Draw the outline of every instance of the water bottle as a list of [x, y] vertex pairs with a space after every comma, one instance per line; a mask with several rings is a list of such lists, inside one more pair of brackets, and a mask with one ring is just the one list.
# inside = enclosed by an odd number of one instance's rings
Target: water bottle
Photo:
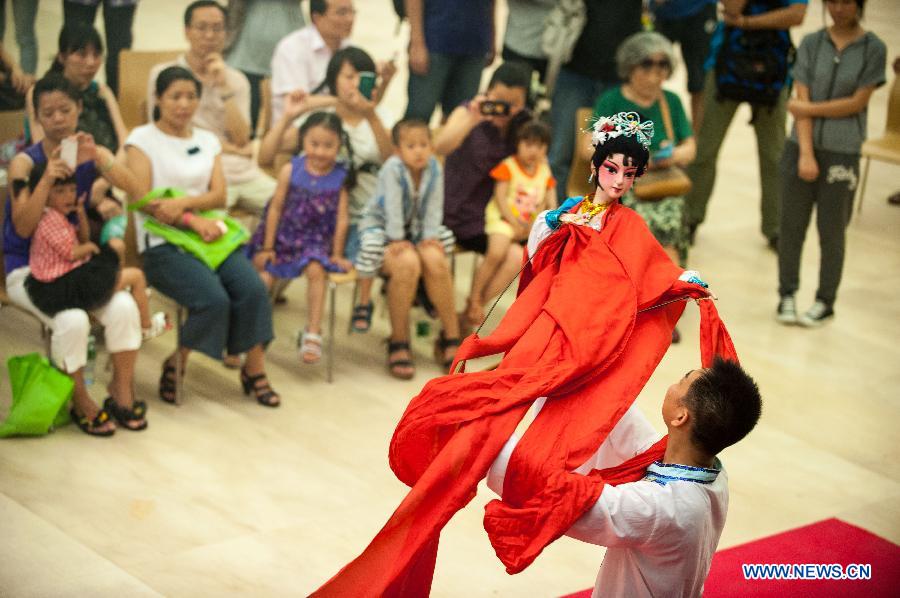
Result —
[[94, 381], [94, 374], [96, 355], [95, 337], [91, 334], [88, 339], [87, 356], [87, 361], [83, 373], [84, 381], [86, 385], [91, 385]]

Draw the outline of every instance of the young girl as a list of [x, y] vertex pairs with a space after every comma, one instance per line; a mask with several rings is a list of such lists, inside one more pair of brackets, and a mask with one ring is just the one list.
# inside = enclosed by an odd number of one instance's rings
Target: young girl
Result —
[[302, 153], [283, 166], [279, 174], [278, 186], [248, 247], [248, 254], [267, 287], [271, 289], [274, 279], [293, 279], [305, 273], [308, 280], [308, 323], [299, 340], [298, 347], [301, 360], [308, 364], [317, 364], [321, 356], [321, 321], [325, 292], [326, 272], [348, 271], [353, 265], [343, 256], [348, 224], [348, 199], [347, 188], [353, 184], [354, 171], [337, 162], [344, 135], [340, 120], [334, 113], [318, 112], [309, 116], [300, 129], [300, 141]]
[[[782, 157], [782, 196], [778, 252], [779, 262], [779, 303], [775, 319], [785, 325], [818, 326], [834, 316], [834, 305], [844, 262], [845, 234], [858, 178], [860, 148], [866, 136], [867, 106], [872, 92], [885, 82], [886, 48], [882, 40], [860, 26], [865, 0], [826, 0], [826, 5], [833, 22], [832, 26], [808, 35], [801, 42], [793, 69], [796, 98], [789, 101], [788, 108], [796, 120]], [[794, 295], [798, 289], [801, 252], [814, 205], [817, 212], [816, 222], [821, 247], [819, 281], [814, 303], [804, 315], [798, 318]]]
[[[160, 335], [169, 328], [165, 314], [160, 312], [150, 316], [146, 279], [139, 268], [120, 268], [119, 255], [125, 250], [121, 239], [111, 239], [109, 243], [99, 247], [90, 240], [88, 223], [83, 198], [77, 197], [75, 176], [56, 178], [57, 173], [39, 163], [31, 172], [29, 186], [31, 193], [39, 185], [49, 186], [46, 208], [37, 226], [30, 249], [29, 264], [31, 272], [24, 285], [34, 305], [49, 316], [68, 309], [80, 309], [91, 311], [108, 303], [114, 291], [129, 289], [139, 309], [143, 339], [147, 340]], [[68, 219], [72, 213], [77, 214], [78, 227]]]
[[487, 248], [484, 258], [474, 276], [466, 313], [467, 321], [472, 324], [481, 323], [485, 316], [483, 307], [486, 299], [483, 292], [491, 279], [498, 275], [512, 243], [524, 243], [537, 213], [549, 207], [555, 207], [555, 183], [547, 159], [547, 152], [550, 141], [550, 131], [547, 125], [535, 119], [523, 124], [517, 132], [516, 154], [505, 159], [490, 172], [495, 182], [494, 196], [485, 209], [485, 231], [487, 238]]

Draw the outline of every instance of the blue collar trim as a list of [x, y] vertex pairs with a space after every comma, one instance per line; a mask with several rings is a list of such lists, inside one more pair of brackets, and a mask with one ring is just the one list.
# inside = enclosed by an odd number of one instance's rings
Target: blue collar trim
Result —
[[705, 484], [709, 484], [715, 481], [721, 469], [721, 464], [717, 459], [715, 463], [719, 468], [713, 469], [676, 464], [667, 464], [657, 461], [653, 463], [649, 466], [644, 478], [646, 480], [655, 482], [661, 485], [665, 485], [670, 482], [675, 481], [684, 481]]

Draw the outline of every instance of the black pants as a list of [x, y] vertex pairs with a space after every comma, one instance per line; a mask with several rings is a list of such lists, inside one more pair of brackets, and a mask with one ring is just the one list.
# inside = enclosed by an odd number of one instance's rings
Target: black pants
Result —
[[103, 7], [103, 15], [106, 40], [106, 63], [105, 68], [107, 84], [114, 94], [118, 95], [118, 56], [121, 50], [131, 48], [133, 40], [132, 30], [136, 5], [126, 6], [111, 6], [109, 0], [102, 0], [93, 6], [84, 5], [69, 1], [63, 0], [64, 18], [64, 25], [71, 23], [82, 23], [89, 26], [93, 26], [97, 11], [102, 1]]

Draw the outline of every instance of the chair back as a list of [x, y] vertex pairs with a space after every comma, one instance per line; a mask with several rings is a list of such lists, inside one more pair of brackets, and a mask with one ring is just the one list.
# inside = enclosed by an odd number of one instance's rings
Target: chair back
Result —
[[886, 126], [886, 133], [892, 133], [900, 135], [900, 76], [895, 76], [890, 92], [888, 102]]
[[271, 127], [271, 102], [272, 98], [271, 91], [271, 79], [267, 77], [260, 80], [260, 103], [258, 116], [257, 120], [256, 135], [258, 139], [262, 139]]
[[130, 130], [147, 122], [148, 107], [146, 103], [149, 72], [154, 66], [161, 63], [174, 61], [184, 52], [180, 50], [146, 51], [122, 50], [119, 55], [119, 81], [118, 100], [120, 109], [125, 126]]
[[585, 127], [586, 121], [593, 115], [593, 109], [588, 106], [577, 109], [574, 123], [575, 131], [572, 159], [568, 179], [566, 183], [566, 192], [568, 197], [575, 197], [587, 195], [592, 191], [588, 178], [590, 171], [590, 162], [581, 156], [582, 152], [580, 145], [584, 140], [580, 130]]

